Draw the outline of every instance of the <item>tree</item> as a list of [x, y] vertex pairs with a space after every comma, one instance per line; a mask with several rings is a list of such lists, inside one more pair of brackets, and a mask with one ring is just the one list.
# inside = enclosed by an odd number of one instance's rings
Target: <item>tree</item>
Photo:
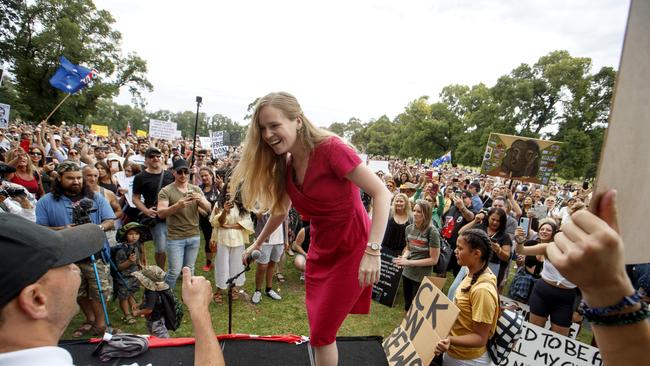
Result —
[[151, 91], [153, 87], [146, 77], [146, 62], [135, 54], [122, 55], [120, 50], [121, 34], [112, 28], [114, 20], [109, 12], [97, 9], [91, 0], [38, 0], [32, 3], [24, 3], [18, 9], [15, 29], [8, 29], [8, 34], [14, 45], [6, 53], [6, 59], [9, 63], [11, 72], [15, 75], [17, 92], [24, 104], [30, 108], [24, 117], [34, 120], [44, 118], [53, 107], [64, 97], [63, 93], [50, 86], [48, 82], [58, 66], [60, 56], [65, 55], [71, 62], [96, 68], [100, 73], [100, 78], [77, 95], [70, 97], [52, 118], [56, 123], [65, 120], [72, 122], [82, 121], [93, 112], [102, 98], [111, 99], [118, 94], [121, 87], [126, 87], [132, 95], [135, 101], [143, 105], [141, 90]]

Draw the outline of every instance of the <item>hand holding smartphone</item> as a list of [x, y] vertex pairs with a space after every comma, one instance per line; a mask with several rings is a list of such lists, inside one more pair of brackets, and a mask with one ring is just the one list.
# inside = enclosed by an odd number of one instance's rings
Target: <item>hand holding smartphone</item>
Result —
[[517, 225], [523, 229], [525, 233], [525, 237], [527, 238], [529, 234], [530, 220], [530, 218], [526, 217], [521, 217], [519, 221], [519, 225]]

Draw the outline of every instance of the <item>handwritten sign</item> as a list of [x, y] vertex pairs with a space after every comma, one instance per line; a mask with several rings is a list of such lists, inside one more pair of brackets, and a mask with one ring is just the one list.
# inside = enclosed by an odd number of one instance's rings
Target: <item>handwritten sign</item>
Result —
[[200, 136], [198, 137], [200, 146], [204, 149], [209, 149], [211, 146], [211, 138], [209, 137], [204, 137]]
[[602, 360], [598, 349], [578, 341], [558, 334], [546, 329], [539, 327], [524, 321], [522, 336], [509, 355], [507, 360], [497, 366], [545, 366], [568, 365], [602, 366]]
[[555, 169], [560, 152], [561, 143], [553, 141], [536, 139], [510, 135], [491, 133], [488, 140], [481, 168], [481, 174], [503, 177], [514, 177], [526, 182], [548, 184], [552, 173]]
[[226, 157], [228, 153], [228, 147], [224, 145], [224, 131], [218, 131], [216, 132], [211, 132], [211, 148], [213, 153], [213, 157], [220, 159]]
[[383, 342], [383, 348], [390, 366], [407, 365], [429, 365], [434, 357], [435, 344], [448, 335], [460, 311], [447, 297], [425, 276], [410, 308], [402, 322]]
[[391, 308], [394, 304], [402, 273], [402, 268], [398, 267], [392, 262], [400, 253], [385, 247], [382, 247], [381, 252], [381, 262], [380, 279], [377, 284], [373, 285], [372, 294], [372, 298], [376, 301]]
[[[500, 294], [501, 305], [508, 307], [515, 311], [519, 312], [524, 317], [527, 321], [529, 318], [530, 309], [528, 305], [509, 298]], [[576, 339], [577, 336], [581, 328], [581, 324], [577, 323], [572, 323], [570, 327], [569, 338]], [[548, 318], [546, 323], [545, 328], [550, 330], [551, 324]]]
[[150, 119], [149, 128], [149, 136], [156, 138], [169, 140], [173, 140], [177, 130], [177, 123], [173, 122]]
[[8, 124], [11, 106], [7, 104], [4, 104], [0, 103], [0, 128], [4, 129], [8, 128]]

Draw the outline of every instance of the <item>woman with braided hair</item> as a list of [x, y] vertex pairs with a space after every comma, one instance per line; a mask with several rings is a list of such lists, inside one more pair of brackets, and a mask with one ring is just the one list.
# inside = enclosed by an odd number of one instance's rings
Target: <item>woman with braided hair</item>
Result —
[[454, 324], [448, 337], [438, 342], [436, 349], [436, 353], [444, 353], [443, 360], [443, 366], [472, 365], [490, 365], [490, 359], [486, 347], [489, 337], [493, 335], [496, 328], [498, 312], [498, 299], [496, 277], [488, 267], [491, 251], [490, 241], [485, 231], [478, 229], [469, 229], [460, 234], [455, 251], [456, 257], [459, 265], [468, 267], [469, 272], [457, 288], [454, 301], [460, 311], [458, 318]]

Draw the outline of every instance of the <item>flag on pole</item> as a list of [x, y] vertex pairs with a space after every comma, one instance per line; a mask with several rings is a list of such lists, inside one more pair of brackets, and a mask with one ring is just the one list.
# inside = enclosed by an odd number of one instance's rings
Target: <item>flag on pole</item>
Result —
[[431, 167], [435, 168], [443, 164], [444, 163], [450, 163], [451, 161], [451, 151], [449, 151], [439, 158], [433, 161]]
[[127, 125], [126, 130], [127, 135], [131, 134], [132, 133], [131, 129], [131, 126], [130, 121], [127, 121]]
[[72, 94], [80, 90], [89, 84], [92, 79], [97, 76], [98, 73], [96, 69], [89, 69], [82, 66], [72, 64], [72, 63], [63, 56], [60, 56], [60, 66], [49, 81], [52, 86], [66, 93]]

